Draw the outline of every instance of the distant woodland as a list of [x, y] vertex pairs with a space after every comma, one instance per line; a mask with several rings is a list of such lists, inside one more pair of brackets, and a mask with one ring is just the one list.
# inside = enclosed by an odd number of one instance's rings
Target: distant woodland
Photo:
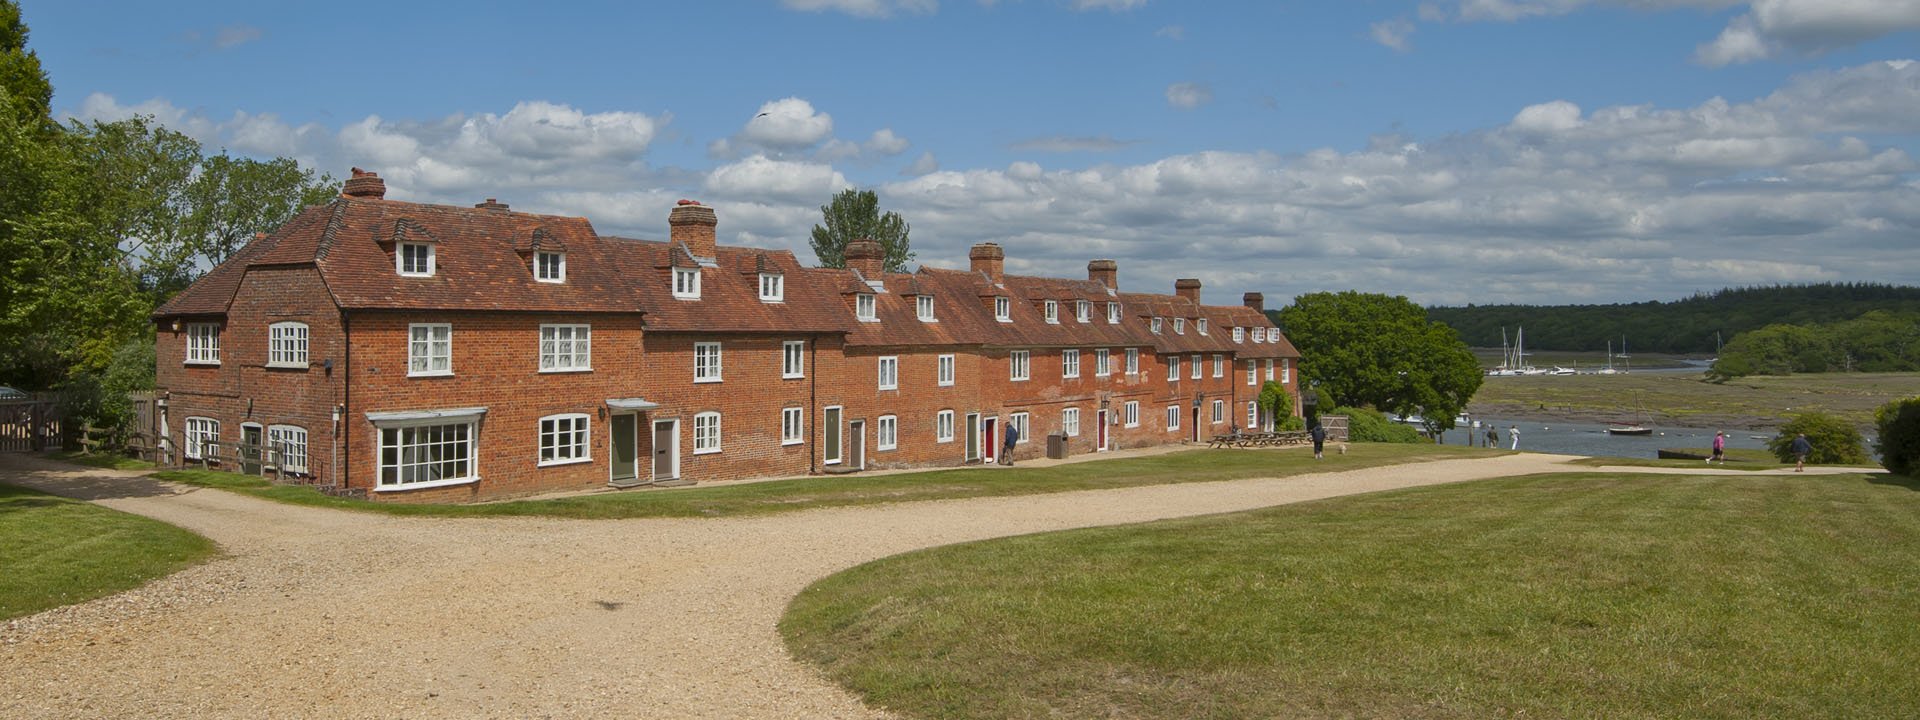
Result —
[[1655, 301], [1627, 304], [1546, 306], [1498, 305], [1428, 308], [1429, 318], [1452, 326], [1467, 344], [1478, 347], [1500, 347], [1503, 327], [1510, 339], [1516, 328], [1524, 326], [1526, 348], [1543, 351], [1602, 351], [1611, 342], [1616, 353], [1624, 336], [1629, 351], [1681, 354], [1715, 354], [1717, 340], [1730, 343], [1736, 335], [1774, 325], [1830, 326], [1859, 318], [1869, 312], [1884, 311], [1899, 316], [1920, 314], [1920, 287], [1865, 283], [1829, 283], [1823, 284], [1730, 288], [1670, 302]]

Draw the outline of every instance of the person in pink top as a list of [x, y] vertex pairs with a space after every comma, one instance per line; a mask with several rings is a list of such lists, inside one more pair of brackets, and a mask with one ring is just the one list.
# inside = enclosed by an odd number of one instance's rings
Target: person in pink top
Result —
[[1712, 454], [1707, 460], [1708, 464], [1717, 460], [1724, 464], [1725, 462], [1725, 449], [1726, 435], [1724, 431], [1717, 433], [1712, 445]]

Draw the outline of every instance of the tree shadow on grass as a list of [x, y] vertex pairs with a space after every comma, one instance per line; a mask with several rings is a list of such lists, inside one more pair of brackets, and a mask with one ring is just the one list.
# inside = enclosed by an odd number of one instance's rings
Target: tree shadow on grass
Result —
[[1868, 482], [1872, 484], [1902, 487], [1910, 491], [1920, 491], [1920, 478], [1897, 475], [1890, 473], [1873, 473], [1865, 476]]
[[24, 453], [0, 453], [0, 483], [10, 484], [64, 497], [90, 501], [113, 499], [168, 496], [183, 493], [183, 487], [126, 471], [115, 471], [72, 464]]

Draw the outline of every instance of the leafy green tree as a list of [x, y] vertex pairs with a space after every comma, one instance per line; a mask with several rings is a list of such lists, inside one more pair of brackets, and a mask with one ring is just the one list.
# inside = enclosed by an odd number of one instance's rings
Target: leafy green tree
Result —
[[1862, 437], [1857, 429], [1838, 417], [1818, 412], [1809, 412], [1798, 415], [1781, 426], [1778, 434], [1767, 442], [1768, 450], [1782, 462], [1793, 462], [1795, 457], [1790, 448], [1796, 435], [1804, 433], [1813, 447], [1807, 462], [1819, 464], [1863, 464], [1871, 462], [1864, 449]]
[[1413, 444], [1427, 442], [1417, 431], [1406, 425], [1394, 422], [1381, 413], [1372, 409], [1352, 407], [1336, 407], [1325, 413], [1332, 415], [1343, 415], [1348, 417], [1348, 439], [1355, 442], [1371, 442]]
[[884, 270], [888, 272], [904, 272], [907, 264], [915, 257], [909, 242], [910, 225], [896, 213], [890, 211], [883, 214], [879, 211], [877, 194], [873, 191], [848, 189], [836, 194], [829, 204], [821, 206], [824, 224], [813, 226], [810, 243], [822, 267], [845, 268], [844, 248], [851, 241], [868, 238], [879, 243], [884, 251]]
[[1346, 291], [1303, 295], [1278, 313], [1287, 336], [1302, 353], [1302, 378], [1315, 381], [1340, 405], [1361, 406], [1401, 415], [1421, 414], [1432, 432], [1448, 429], [1484, 380], [1478, 362], [1449, 326], [1428, 320], [1425, 310], [1401, 296]]
[[13, 122], [22, 126], [39, 129], [49, 124], [52, 87], [35, 53], [25, 47], [30, 32], [23, 21], [19, 5], [11, 0], [0, 0], [0, 112], [9, 115]]
[[1883, 467], [1893, 473], [1912, 477], [1920, 475], [1920, 395], [1891, 402], [1877, 409], [1875, 414], [1876, 428], [1879, 438], [1876, 443]]
[[1275, 381], [1266, 381], [1262, 386], [1256, 402], [1263, 418], [1271, 418], [1277, 427], [1293, 414], [1294, 401], [1291, 394], [1282, 383]]

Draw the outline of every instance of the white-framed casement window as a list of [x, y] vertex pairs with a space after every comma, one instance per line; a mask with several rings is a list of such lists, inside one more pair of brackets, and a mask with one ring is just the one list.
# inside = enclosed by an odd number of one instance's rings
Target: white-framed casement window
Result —
[[1280, 382], [1284, 384], [1290, 383], [1291, 369], [1291, 360], [1284, 357], [1281, 361], [1281, 371]]
[[306, 368], [309, 364], [309, 327], [306, 323], [291, 321], [272, 323], [270, 329], [268, 367], [289, 368]]
[[1265, 379], [1271, 381], [1275, 379], [1274, 366], [1273, 360], [1269, 359], [1265, 361]]
[[444, 323], [417, 323], [409, 325], [408, 376], [431, 376], [452, 375], [451, 362], [451, 325]]
[[951, 354], [938, 355], [937, 366], [937, 386], [954, 386], [956, 381], [956, 364], [955, 355]]
[[709, 411], [696, 414], [693, 420], [693, 454], [709, 454], [721, 452], [721, 413]]
[[276, 459], [282, 471], [303, 474], [308, 473], [308, 434], [304, 428], [290, 425], [272, 425], [267, 428], [267, 440], [270, 447], [277, 451]]
[[1254, 343], [1261, 343], [1265, 342], [1265, 328], [1256, 327], [1252, 329], [1252, 339]]
[[1235, 343], [1244, 343], [1245, 335], [1245, 328], [1241, 327], [1234, 327], [1232, 330], [1232, 338]]
[[569, 324], [542, 324], [540, 328], [539, 366], [541, 372], [581, 372], [591, 370], [591, 333], [589, 325]]
[[1176, 405], [1171, 405], [1166, 407], [1166, 431], [1176, 431], [1179, 429], [1180, 417], [1180, 408]]
[[1199, 354], [1195, 354], [1190, 357], [1191, 379], [1202, 379], [1204, 370], [1203, 363], [1203, 356]]
[[1258, 361], [1254, 359], [1250, 359], [1246, 361], [1247, 365], [1246, 371], [1247, 385], [1252, 386], [1256, 385], [1258, 381]]
[[542, 466], [585, 462], [590, 460], [589, 416], [581, 413], [570, 413], [546, 416], [539, 419], [539, 448], [538, 465]]
[[1251, 430], [1259, 428], [1258, 405], [1258, 401], [1247, 401], [1247, 420], [1245, 428]]
[[1097, 377], [1106, 377], [1110, 375], [1110, 350], [1105, 348], [1099, 348], [1094, 350], [1094, 358], [1095, 362], [1094, 375]]
[[878, 358], [878, 390], [898, 390], [899, 361], [897, 356], [883, 356]]
[[203, 417], [189, 417], [185, 419], [183, 456], [192, 460], [217, 460], [219, 456], [218, 446], [214, 445], [220, 438], [220, 421]]
[[940, 410], [936, 415], [935, 439], [937, 443], [949, 443], [954, 441], [955, 437], [954, 425], [955, 419], [955, 412], [951, 410]]
[[804, 378], [806, 340], [798, 341], [784, 341], [782, 345], [782, 379], [788, 379]]
[[896, 449], [898, 441], [897, 432], [897, 417], [892, 415], [882, 415], [876, 419], [876, 450], [884, 451]]
[[427, 277], [435, 274], [437, 265], [435, 247], [433, 243], [422, 243], [402, 242], [396, 246], [396, 268], [399, 275], [411, 277]]
[[217, 323], [190, 323], [185, 326], [186, 338], [186, 347], [185, 364], [196, 364], [218, 365], [221, 361], [220, 352], [220, 332], [221, 326]]
[[1063, 371], [1062, 376], [1069, 379], [1074, 378], [1078, 378], [1080, 374], [1080, 351], [1077, 349], [1067, 349], [1062, 351]]
[[1180, 369], [1179, 371], [1180, 360], [1179, 356], [1175, 355], [1166, 355], [1167, 380], [1171, 382], [1176, 381], [1180, 379]]
[[548, 283], [561, 283], [565, 282], [566, 265], [564, 253], [556, 252], [536, 251], [534, 255], [534, 268], [536, 281]]
[[1215, 353], [1212, 357], [1213, 371], [1212, 377], [1217, 378], [1224, 378], [1225, 364], [1224, 355]]
[[866, 322], [877, 322], [877, 307], [876, 296], [871, 293], [857, 293], [856, 298], [856, 316], [859, 321]]
[[916, 312], [918, 319], [924, 322], [937, 322], [934, 312], [934, 297], [930, 295], [918, 295], [916, 298]]
[[784, 275], [779, 273], [759, 273], [759, 299], [763, 302], [784, 302]]
[[781, 445], [794, 445], [804, 442], [805, 433], [804, 428], [804, 408], [798, 407], [789, 407], [782, 410], [782, 426]]
[[1066, 436], [1073, 437], [1077, 437], [1080, 433], [1080, 412], [1078, 408], [1065, 408], [1062, 412], [1062, 431]]
[[1122, 418], [1124, 427], [1137, 428], [1140, 424], [1140, 405], [1138, 401], [1127, 401], [1123, 406]]
[[1045, 322], [1052, 324], [1058, 324], [1058, 302], [1054, 300], [1045, 300], [1043, 304], [1043, 313]]
[[722, 344], [718, 342], [695, 342], [694, 383], [713, 383], [722, 381]]
[[1196, 327], [1199, 334], [1204, 336], [1209, 335], [1209, 321], [1205, 318], [1200, 318], [1196, 320]]
[[701, 295], [701, 273], [699, 268], [672, 268], [672, 297], [680, 299], [699, 299]]
[[1120, 304], [1117, 302], [1106, 302], [1107, 324], [1118, 324], [1120, 320]]
[[1184, 334], [1185, 330], [1185, 318], [1179, 318], [1177, 317], [1173, 319], [1173, 326], [1175, 334]]
[[1159, 317], [1154, 317], [1150, 319], [1150, 331], [1154, 334], [1161, 334], [1163, 327], [1163, 319]]
[[1220, 424], [1224, 422], [1226, 414], [1223, 400], [1217, 399], [1212, 401], [1211, 424]]
[[475, 449], [477, 424], [472, 420], [462, 422], [385, 425], [379, 428], [379, 470], [377, 491], [398, 490], [461, 484], [478, 480]]
[[1081, 323], [1086, 323], [1090, 322], [1091, 316], [1091, 302], [1086, 300], [1079, 300], [1076, 304], [1076, 320]]
[[1008, 420], [1009, 426], [1017, 429], [1018, 433], [1016, 444], [1027, 444], [1031, 438], [1029, 419], [1029, 412], [1017, 412], [1009, 415]]
[[1009, 352], [1010, 381], [1027, 381], [1030, 377], [1030, 351], [1018, 350]]
[[1000, 296], [995, 298], [995, 316], [997, 321], [1002, 322], [1011, 322], [1010, 311], [1011, 303], [1008, 297]]
[[1126, 355], [1126, 361], [1125, 371], [1127, 375], [1139, 375], [1139, 360], [1140, 354], [1138, 348], [1127, 348]]

